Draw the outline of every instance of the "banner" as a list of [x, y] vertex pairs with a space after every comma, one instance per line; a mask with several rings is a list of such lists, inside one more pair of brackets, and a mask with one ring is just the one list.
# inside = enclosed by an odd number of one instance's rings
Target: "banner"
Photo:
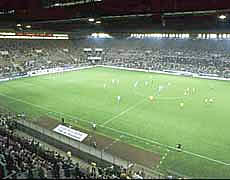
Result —
[[101, 60], [103, 58], [99, 57], [88, 57], [88, 60]]
[[7, 51], [0, 51], [0, 54], [3, 55], [8, 55], [10, 53]]
[[42, 50], [36, 49], [35, 52], [38, 53], [42, 53]]
[[81, 132], [67, 127], [62, 125], [58, 125], [55, 129], [52, 130], [54, 131], [61, 134], [69, 137], [78, 141], [82, 142], [88, 135], [89, 134], [83, 133]]
[[95, 48], [95, 51], [98, 52], [102, 52], [104, 50], [100, 48]]
[[84, 51], [87, 52], [91, 52], [93, 50], [90, 48], [84, 48]]

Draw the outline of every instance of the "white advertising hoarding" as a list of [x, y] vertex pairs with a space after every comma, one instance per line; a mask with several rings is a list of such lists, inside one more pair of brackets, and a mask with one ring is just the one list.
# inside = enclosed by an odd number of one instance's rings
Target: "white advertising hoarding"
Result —
[[62, 125], [58, 125], [57, 127], [52, 130], [54, 131], [61, 134], [69, 137], [78, 141], [82, 142], [88, 135], [89, 134], [83, 133], [81, 132], [68, 127]]

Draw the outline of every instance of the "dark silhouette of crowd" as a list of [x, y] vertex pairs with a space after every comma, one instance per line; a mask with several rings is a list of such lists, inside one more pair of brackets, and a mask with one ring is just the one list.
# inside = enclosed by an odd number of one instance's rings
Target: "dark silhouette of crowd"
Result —
[[145, 176], [144, 171], [134, 172], [129, 172], [126, 168], [120, 167], [113, 165], [106, 167], [98, 167], [93, 161], [88, 167], [88, 169], [83, 169], [79, 167], [79, 162], [73, 162], [71, 156], [71, 152], [67, 152], [65, 157], [59, 153], [52, 150], [47, 149], [40, 143], [33, 138], [29, 138], [20, 136], [14, 131], [17, 129], [17, 124], [15, 120], [20, 116], [7, 113], [1, 113], [0, 116], [0, 178], [8, 177], [8, 179], [22, 179], [20, 178], [29, 179], [58, 179], [62, 178], [81, 179], [125, 179], [134, 177], [137, 179], [141, 179]]

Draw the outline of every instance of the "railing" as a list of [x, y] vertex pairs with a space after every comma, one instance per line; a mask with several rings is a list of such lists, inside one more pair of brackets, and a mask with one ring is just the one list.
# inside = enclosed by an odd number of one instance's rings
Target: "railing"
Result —
[[123, 160], [108, 153], [103, 151], [101, 151], [95, 148], [79, 142], [67, 137], [57, 133], [41, 127], [31, 122], [24, 120], [20, 119], [22, 120], [18, 120], [17, 123], [34, 130], [44, 135], [57, 140], [62, 143], [78, 149], [79, 150], [83, 152], [91, 155], [108, 162], [112, 163], [116, 165], [121, 165], [124, 167], [128, 167], [129, 163], [128, 161]]
[[[102, 150], [96, 149], [96, 148], [82, 143], [74, 140], [66, 136], [64, 136], [53, 131], [46, 129], [35, 124], [29, 121], [24, 120], [20, 119], [22, 120], [17, 120], [17, 123], [25, 127], [33, 130], [43, 135], [56, 140], [64, 144], [72, 147], [75, 148], [80, 151], [88, 154], [99, 159], [110, 163], [118, 166], [122, 166], [126, 168], [128, 168], [130, 164], [130, 161], [125, 160], [111, 154]], [[148, 174], [154, 174], [154, 176], [159, 178], [160, 177], [164, 178], [165, 176], [162, 174], [158, 172], [148, 168], [146, 168], [140, 165], [136, 164], [136, 167], [139, 167], [141, 170], [143, 167]], [[136, 162], [131, 162], [134, 163]]]

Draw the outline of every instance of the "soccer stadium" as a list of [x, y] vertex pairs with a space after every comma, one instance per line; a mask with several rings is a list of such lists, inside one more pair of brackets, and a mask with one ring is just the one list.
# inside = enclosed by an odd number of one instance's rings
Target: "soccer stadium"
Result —
[[230, 135], [229, 131], [230, 121], [230, 4], [227, 0], [212, 1], [204, 0], [199, 1], [173, 0], [162, 1], [156, 0], [51, 0], [23, 0], [0, 0], [0, 7], [0, 157], [0, 179], [230, 179]]

